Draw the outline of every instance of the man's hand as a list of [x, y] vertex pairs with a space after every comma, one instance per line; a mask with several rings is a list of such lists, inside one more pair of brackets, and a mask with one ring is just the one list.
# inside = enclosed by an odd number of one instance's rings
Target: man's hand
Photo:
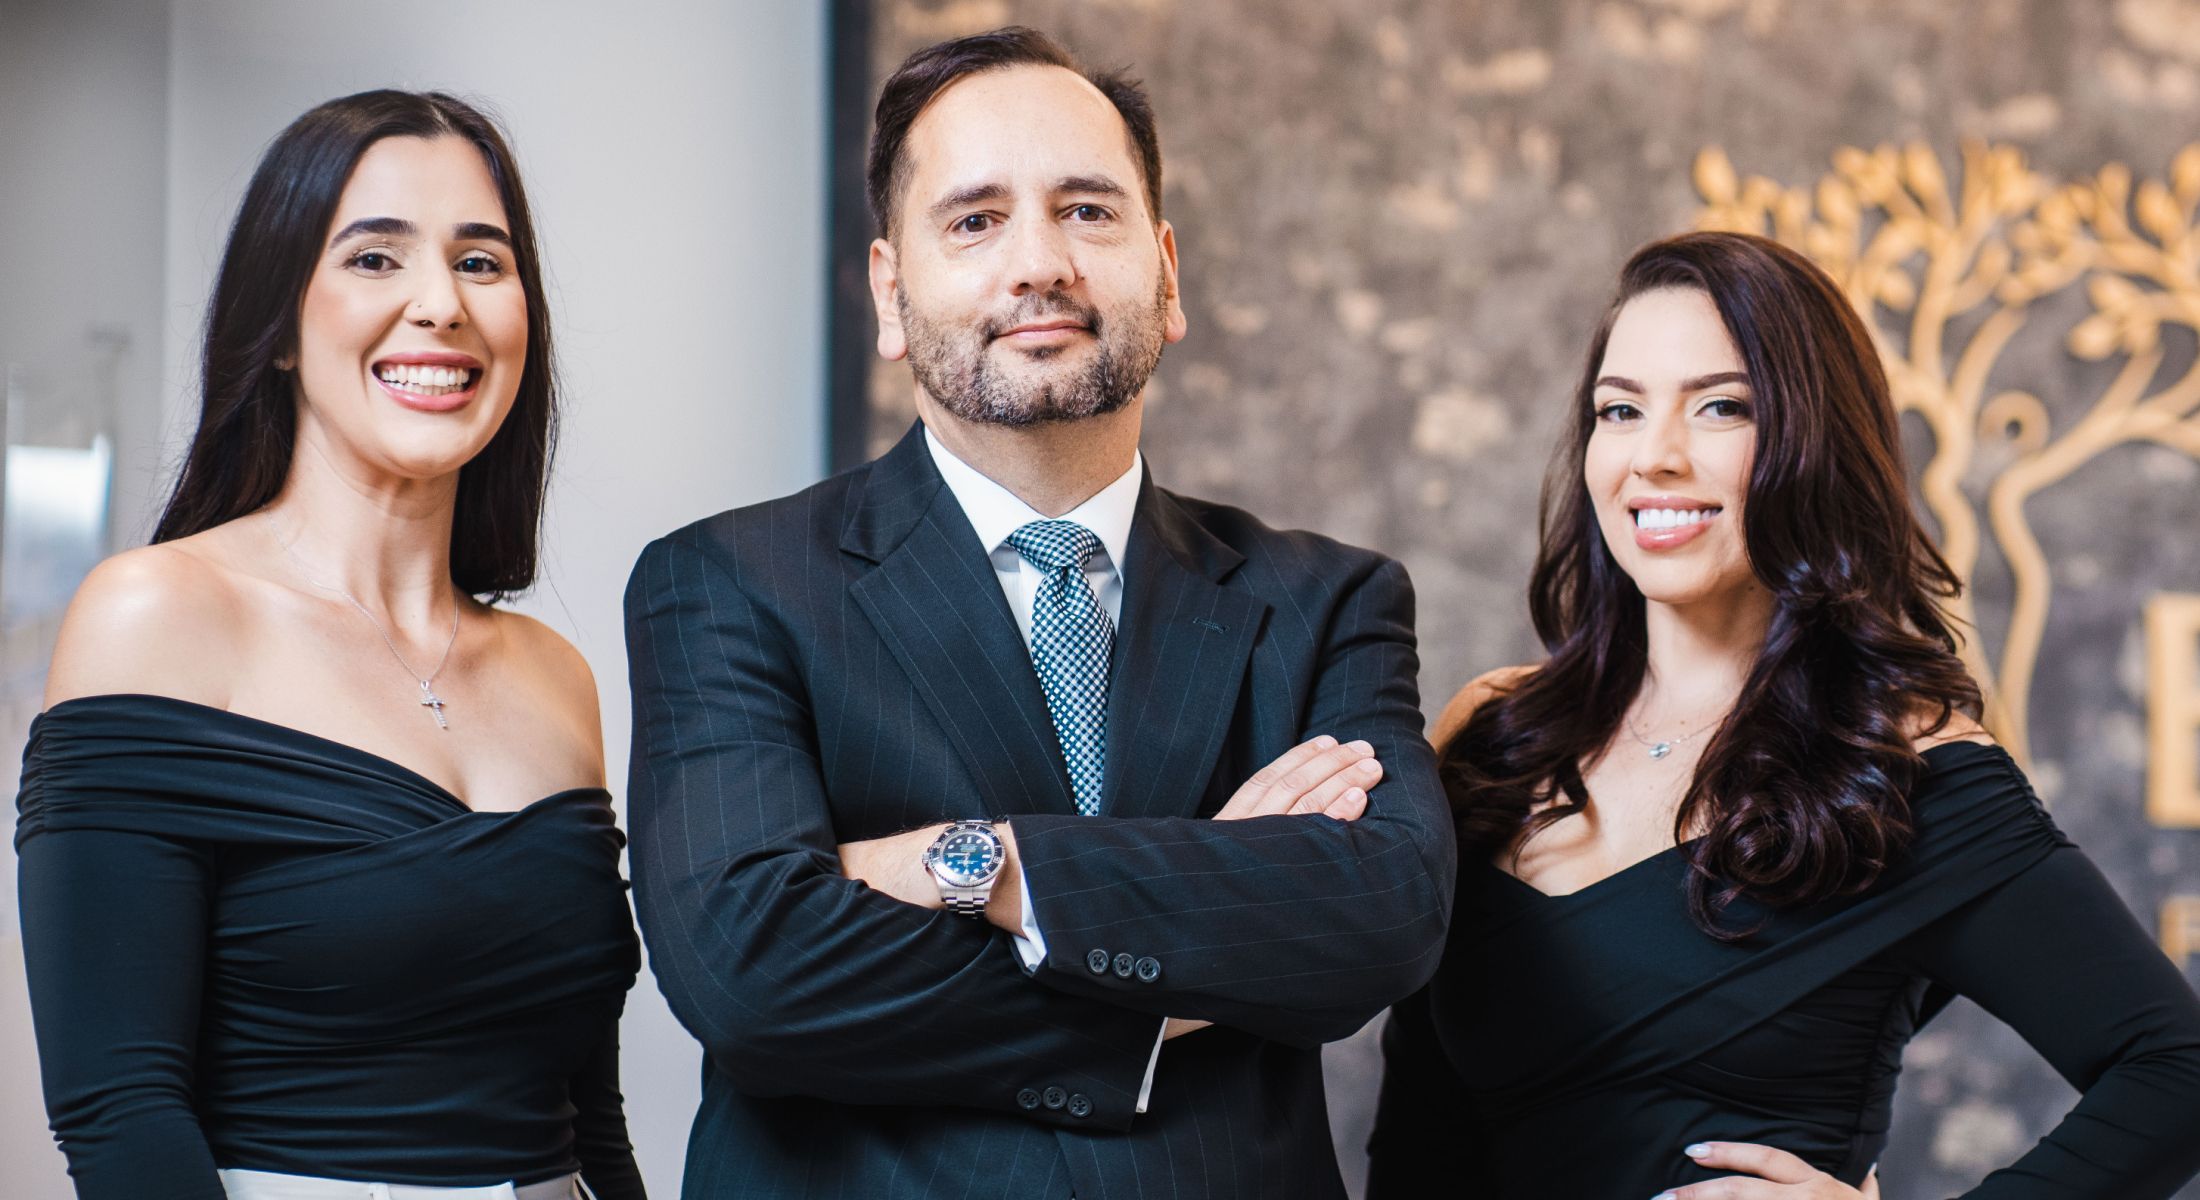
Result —
[[[947, 826], [943, 822], [879, 838], [839, 844], [838, 849], [842, 875], [900, 901], [928, 909], [943, 908], [936, 881], [923, 864], [923, 854]], [[1022, 922], [1020, 865], [1013, 831], [1007, 823], [996, 824], [994, 828], [1003, 841], [1004, 863], [990, 890], [985, 919], [990, 925], [1012, 934], [1021, 932]]]
[[842, 875], [903, 902], [933, 909], [942, 907], [936, 883], [922, 863], [923, 854], [946, 826], [936, 824], [878, 838], [841, 844], [838, 848]]
[[1352, 821], [1365, 813], [1368, 793], [1380, 780], [1384, 772], [1369, 743], [1361, 741], [1340, 745], [1334, 737], [1322, 735], [1292, 748], [1265, 767], [1238, 789], [1213, 819], [1228, 820], [1283, 814], [1323, 814], [1341, 821]]
[[[1340, 745], [1334, 737], [1323, 735], [1294, 747], [1257, 773], [1234, 793], [1214, 819], [1231, 820], [1270, 815], [1323, 815], [1351, 822], [1366, 812], [1367, 794], [1384, 775], [1370, 744], [1362, 740]], [[922, 856], [946, 825], [935, 824], [880, 838], [839, 844], [838, 849], [842, 875], [902, 902], [929, 909], [942, 908], [935, 880], [922, 864]], [[1020, 862], [1012, 829], [1005, 823], [994, 826], [1004, 842], [1004, 865], [990, 892], [985, 918], [989, 924], [1013, 935], [1022, 931]], [[1171, 1018], [1166, 1023], [1165, 1038], [1171, 1039], [1208, 1027], [1207, 1021]]]
[[[1380, 781], [1384, 771], [1365, 740], [1342, 745], [1325, 734], [1294, 747], [1262, 769], [1236, 791], [1214, 818], [1221, 821], [1282, 814], [1322, 814], [1348, 822], [1365, 813], [1368, 791]], [[946, 825], [936, 824], [878, 838], [839, 844], [838, 849], [842, 875], [903, 902], [933, 909], [942, 907], [935, 882], [922, 863], [922, 855]], [[1012, 933], [1020, 930], [1020, 867], [1013, 830], [1005, 823], [995, 826], [1004, 843], [1005, 859], [1002, 871], [994, 883], [986, 915], [989, 922]]]

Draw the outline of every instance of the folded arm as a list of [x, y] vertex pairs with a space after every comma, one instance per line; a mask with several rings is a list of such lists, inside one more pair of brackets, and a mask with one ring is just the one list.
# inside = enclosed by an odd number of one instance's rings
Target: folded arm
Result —
[[1030, 982], [1005, 938], [983, 923], [902, 903], [842, 876], [803, 678], [786, 635], [744, 592], [726, 564], [669, 538], [645, 550], [627, 592], [629, 654], [635, 710], [630, 807], [637, 910], [654, 970], [674, 1012], [736, 1086], [755, 1095], [799, 1094], [853, 1104], [944, 1104], [993, 1110], [1075, 1127], [1128, 1128], [1157, 1029], [1154, 1019], [1099, 1000], [1074, 1001]]
[[[1236, 820], [1025, 815], [1013, 821], [1020, 861], [1050, 950], [1036, 977], [1066, 994], [1098, 998], [1160, 1016], [1203, 1019], [1303, 1047], [1342, 1038], [1427, 981], [1441, 954], [1456, 864], [1453, 832], [1418, 709], [1411, 586], [1398, 563], [1376, 559], [1348, 587], [1332, 612], [1299, 737], [1328, 734], [1346, 743], [1365, 742], [1383, 770], [1357, 819], [1277, 814]], [[1186, 779], [1183, 810], [1192, 807], [1205, 779]]]

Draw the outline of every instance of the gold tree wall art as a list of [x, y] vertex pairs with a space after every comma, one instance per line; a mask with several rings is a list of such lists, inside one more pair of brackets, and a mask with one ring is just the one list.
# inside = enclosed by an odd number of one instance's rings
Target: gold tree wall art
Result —
[[[1964, 657], [1988, 694], [1987, 725], [2020, 761], [2029, 761], [2028, 698], [2052, 599], [2053, 573], [2025, 514], [2028, 501], [2114, 446], [2151, 442], [2200, 459], [2200, 355], [2165, 372], [2165, 328], [2181, 343], [2200, 333], [2200, 142], [2176, 154], [2164, 178], [2135, 183], [2129, 167], [2112, 163], [2088, 177], [2058, 183], [2033, 170], [2014, 146], [1969, 143], [1955, 180], [1928, 146], [1841, 148], [1814, 187], [1790, 187], [1760, 176], [1742, 178], [1721, 148], [1705, 148], [1696, 159], [1693, 179], [1703, 201], [1698, 226], [1768, 235], [1805, 253], [1829, 272], [1866, 319], [1883, 356], [1897, 409], [1921, 417], [1934, 443], [1919, 486], [1949, 561], [1967, 583], [1976, 577], [1984, 537], [1991, 536], [2009, 571], [2012, 597], [1998, 655], [1989, 656], [1969, 587], [1953, 608], [1968, 630]], [[2031, 336], [2058, 336], [2078, 359], [2116, 362], [2113, 375], [2078, 417], [2056, 428], [2048, 405], [2030, 390], [1992, 386], [1996, 363], [2034, 317], [2035, 304], [2067, 288], [2082, 288], [2089, 313], [2060, 331], [2037, 328]], [[1963, 486], [1976, 464], [2001, 464], [1977, 503]]]

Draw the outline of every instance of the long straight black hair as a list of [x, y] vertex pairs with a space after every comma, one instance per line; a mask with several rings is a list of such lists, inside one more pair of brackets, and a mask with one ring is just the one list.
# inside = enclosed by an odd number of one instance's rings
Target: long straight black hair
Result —
[[1591, 344], [1542, 498], [1541, 545], [1530, 589], [1532, 619], [1550, 658], [1513, 688], [1480, 706], [1439, 759], [1463, 848], [1486, 855], [1514, 846], [1589, 802], [1581, 769], [1606, 751], [1647, 673], [1644, 597], [1607, 547], [1581, 473], [1595, 422], [1592, 391], [1616, 317], [1631, 299], [1651, 291], [1688, 288], [1710, 296], [1743, 360], [1755, 399], [1757, 446], [1742, 516], [1751, 571], [1777, 600], [1773, 619], [1736, 704], [1705, 749], [1676, 817], [1675, 834], [1690, 864], [1689, 905], [1700, 927], [1722, 939], [1747, 935], [1719, 918], [1741, 896], [1772, 907], [1802, 906], [1867, 888], [1906, 850], [1913, 829], [1907, 798], [1923, 764], [1912, 743], [1920, 720], [1933, 733], [1958, 712], [1979, 714], [1981, 694], [1957, 655], [1956, 631], [1940, 607], [1961, 585], [1912, 512], [1890, 387], [1865, 325], [1831, 279], [1799, 253], [1760, 237], [1705, 231], [1652, 243], [1633, 255]]
[[462, 137], [480, 152], [503, 202], [528, 321], [528, 342], [515, 403], [486, 447], [460, 469], [449, 568], [458, 588], [494, 601], [527, 589], [536, 576], [540, 525], [556, 427], [556, 387], [548, 311], [531, 216], [514, 157], [495, 123], [480, 110], [448, 94], [384, 89], [334, 99], [303, 114], [275, 139], [257, 165], [228, 237], [204, 329], [200, 420], [152, 541], [183, 538], [256, 511], [275, 499], [289, 472], [295, 447], [298, 402], [292, 374], [276, 363], [297, 352], [303, 299], [345, 186], [359, 160], [373, 144], [390, 137]]

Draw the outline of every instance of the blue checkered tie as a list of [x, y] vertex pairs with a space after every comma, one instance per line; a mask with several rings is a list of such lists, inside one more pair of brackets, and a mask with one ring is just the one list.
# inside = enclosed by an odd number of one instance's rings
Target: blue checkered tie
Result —
[[1087, 528], [1072, 521], [1053, 520], [1028, 523], [1009, 536], [1006, 542], [1044, 576], [1033, 601], [1031, 655], [1065, 759], [1078, 812], [1089, 816], [1098, 814], [1103, 781], [1108, 675], [1114, 628], [1094, 594], [1084, 571], [1086, 560], [1103, 549], [1099, 538]]

